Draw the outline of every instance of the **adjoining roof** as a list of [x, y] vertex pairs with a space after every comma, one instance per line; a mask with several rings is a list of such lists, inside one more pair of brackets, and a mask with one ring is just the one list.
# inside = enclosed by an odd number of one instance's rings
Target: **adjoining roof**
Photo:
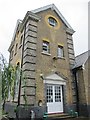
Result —
[[87, 51], [77, 56], [76, 56], [75, 60], [75, 64], [73, 68], [74, 69], [81, 66], [86, 63], [87, 60], [90, 56], [90, 50], [88, 51]]
[[22, 30], [22, 29], [29, 18], [39, 21], [40, 17], [30, 11], [27, 11], [27, 12], [23, 20], [18, 19], [16, 25], [13, 35], [13, 36], [10, 47], [9, 47], [8, 51], [10, 51], [13, 45], [14, 45], [16, 34], [18, 31]]
[[16, 25], [13, 36], [12, 40], [13, 39], [14, 40], [16, 35], [16, 31], [17, 31], [19, 27], [22, 22], [22, 20], [18, 19]]
[[11, 44], [8, 49], [9, 52], [10, 50], [14, 44], [14, 40], [15, 40], [16, 33], [18, 30], [22, 22], [20, 19], [18, 19], [16, 25], [13, 35], [12, 39]]
[[57, 8], [54, 4], [51, 4], [46, 6], [30, 11], [34, 13], [39, 13], [39, 12], [47, 10], [47, 9], [51, 9], [55, 11], [64, 23], [66, 26], [72, 30], [73, 30], [74, 33], [74, 31], [72, 27], [71, 27], [69, 23], [68, 23], [64, 17]]

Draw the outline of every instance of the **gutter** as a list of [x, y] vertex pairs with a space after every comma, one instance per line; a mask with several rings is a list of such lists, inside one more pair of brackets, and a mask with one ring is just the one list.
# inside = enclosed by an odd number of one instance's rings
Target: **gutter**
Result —
[[21, 105], [20, 104], [20, 98], [21, 90], [21, 86], [22, 74], [23, 61], [24, 49], [25, 37], [26, 25], [25, 23], [24, 32], [24, 37], [22, 47], [22, 52], [21, 63], [21, 67], [20, 78], [19, 87], [18, 100], [18, 105], [17, 106]]
[[75, 69], [73, 69], [73, 72], [75, 80], [75, 86], [76, 98], [76, 110], [78, 113], [79, 115], [79, 95], [78, 86], [77, 75], [76, 74], [77, 70]]

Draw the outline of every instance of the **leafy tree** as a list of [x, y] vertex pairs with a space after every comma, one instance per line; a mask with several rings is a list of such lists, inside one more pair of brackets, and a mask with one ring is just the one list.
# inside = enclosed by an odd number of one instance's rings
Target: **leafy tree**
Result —
[[[20, 81], [18, 80], [20, 80], [20, 76], [22, 76], [22, 79], [21, 77], [24, 86], [26, 86], [26, 82], [25, 77], [21, 74], [22, 72], [19, 68], [19, 66], [13, 66], [7, 63], [7, 62], [3, 55], [1, 53], [0, 58], [0, 86], [1, 84], [0, 89], [0, 98], [1, 96], [0, 101], [1, 99], [0, 103], [2, 100], [2, 106], [3, 104], [2, 109], [4, 110], [6, 100], [7, 100], [10, 95], [11, 98], [9, 99], [14, 100], [15, 96], [15, 93], [19, 91], [18, 90], [16, 91], [15, 87], [18, 87], [19, 90], [19, 87], [18, 86]], [[23, 96], [25, 103], [26, 106], [27, 104], [27, 97], [25, 87], [24, 89], [24, 96]]]
[[1, 79], [0, 77], [0, 82], [2, 82], [2, 86], [0, 88], [2, 88], [1, 92], [2, 90], [2, 96], [3, 106], [3, 110], [4, 108], [5, 102], [8, 98], [9, 94], [9, 92], [12, 97], [14, 100], [14, 86], [16, 78], [16, 68], [8, 64], [7, 63], [7, 62], [2, 54], [1, 53], [0, 60], [0, 72], [1, 76], [0, 74]]

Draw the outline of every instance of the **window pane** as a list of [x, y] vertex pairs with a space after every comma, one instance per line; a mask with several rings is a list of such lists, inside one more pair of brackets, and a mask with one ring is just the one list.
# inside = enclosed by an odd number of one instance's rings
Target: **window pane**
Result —
[[49, 85], [47, 87], [47, 102], [53, 102], [53, 87]]
[[49, 46], [50, 48], [49, 43], [50, 42], [43, 41], [43, 52], [48, 53], [50, 52]]
[[55, 86], [55, 102], [61, 102], [61, 91], [60, 86]]
[[49, 24], [54, 27], [57, 25], [57, 21], [52, 17], [49, 17], [48, 20]]

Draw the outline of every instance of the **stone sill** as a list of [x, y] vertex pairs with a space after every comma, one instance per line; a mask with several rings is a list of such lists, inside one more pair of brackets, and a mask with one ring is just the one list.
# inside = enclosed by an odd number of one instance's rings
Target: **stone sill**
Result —
[[65, 60], [65, 57], [58, 57], [56, 58], [61, 59]]
[[51, 54], [43, 52], [40, 52], [44, 55], [51, 56]]

